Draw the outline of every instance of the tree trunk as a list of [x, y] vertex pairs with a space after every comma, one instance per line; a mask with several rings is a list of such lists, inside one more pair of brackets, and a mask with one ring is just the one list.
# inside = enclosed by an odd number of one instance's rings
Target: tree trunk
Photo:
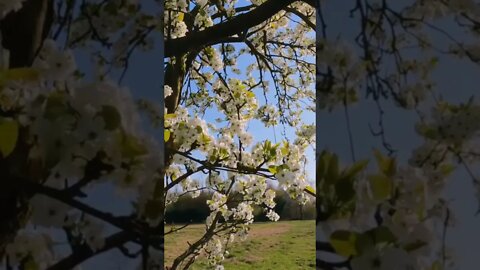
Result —
[[19, 11], [9, 13], [0, 23], [2, 38], [2, 44], [4, 48], [10, 51], [10, 58], [9, 67], [14, 68], [31, 66], [35, 56], [49, 32], [54, 18], [54, 13], [53, 0], [27, 0]]
[[[42, 170], [34, 170], [34, 164], [28, 162], [28, 155], [30, 148], [26, 141], [26, 132], [22, 128], [19, 133], [19, 138], [15, 149], [9, 157], [5, 158], [0, 156], [0, 191], [0, 262], [3, 259], [6, 245], [13, 240], [19, 229], [23, 227], [28, 218], [29, 212], [28, 198], [31, 196], [25, 190], [21, 190], [16, 179], [29, 179], [33, 181], [37, 181], [41, 180], [43, 176]], [[53, 21], [53, 0], [27, 0], [19, 11], [10, 13], [0, 21], [0, 29], [2, 36], [2, 46], [9, 51], [10, 55], [9, 64], [9, 68], [27, 67], [31, 65], [36, 54], [47, 35]], [[0, 111], [0, 115], [7, 112]]]

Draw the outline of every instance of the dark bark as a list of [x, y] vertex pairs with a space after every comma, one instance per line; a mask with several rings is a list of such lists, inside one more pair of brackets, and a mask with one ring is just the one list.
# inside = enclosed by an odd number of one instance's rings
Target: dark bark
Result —
[[[21, 129], [19, 133], [19, 140], [12, 154], [7, 157], [0, 157], [0, 207], [0, 262], [3, 257], [6, 245], [13, 240], [18, 230], [23, 227], [28, 217], [28, 212], [29, 208], [28, 201], [30, 194], [23, 190], [18, 190], [13, 179], [22, 178], [34, 179], [34, 181], [40, 181], [44, 173], [40, 164], [28, 160], [28, 155], [30, 147], [26, 141], [26, 130]], [[9, 67], [14, 68], [31, 66], [33, 60], [36, 52], [45, 38], [53, 21], [53, 0], [27, 0], [19, 11], [9, 13], [4, 19], [0, 21], [0, 28], [2, 36], [2, 46], [10, 51], [10, 56]]]
[[94, 256], [118, 247], [130, 241], [133, 237], [127, 232], [124, 231], [113, 234], [105, 239], [105, 245], [100, 249], [96, 251], [90, 249], [87, 245], [83, 245], [69, 256], [63, 259], [54, 265], [48, 268], [48, 270], [59, 270], [72, 269], [79, 264]]
[[167, 40], [165, 43], [165, 57], [170, 57], [188, 52], [214, 44], [230, 36], [241, 33], [253, 27], [258, 25], [267, 20], [277, 13], [296, 1], [297, 0], [270, 0], [247, 13], [239, 15], [234, 18], [223, 23], [218, 24], [201, 31], [191, 33], [184, 37], [175, 39]]
[[51, 26], [53, 22], [54, 14], [53, 0], [27, 0], [19, 11], [10, 13], [0, 22], [0, 26], [2, 37], [2, 44], [4, 48], [10, 51], [10, 59], [9, 66], [12, 68], [24, 67], [31, 66], [35, 56], [41, 45], [48, 34]]

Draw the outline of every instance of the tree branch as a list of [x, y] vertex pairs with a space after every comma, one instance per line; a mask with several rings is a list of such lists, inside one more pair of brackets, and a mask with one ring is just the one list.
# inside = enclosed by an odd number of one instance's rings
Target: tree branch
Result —
[[77, 265], [90, 258], [99, 254], [107, 251], [113, 248], [119, 247], [133, 239], [132, 235], [126, 231], [122, 231], [105, 238], [105, 245], [100, 249], [95, 251], [89, 248], [88, 245], [83, 245], [70, 255], [47, 269], [48, 270], [56, 270], [73, 269]]
[[237, 16], [232, 19], [205, 29], [205, 30], [188, 34], [184, 37], [168, 40], [165, 41], [165, 56], [166, 58], [187, 53], [189, 51], [214, 44], [225, 38], [239, 33], [257, 25], [258, 25], [267, 20], [297, 0], [270, 0], [251, 11]]
[[47, 36], [53, 23], [54, 13], [53, 0], [27, 0], [19, 11], [9, 13], [5, 18], [0, 21], [0, 25], [2, 37], [2, 46], [6, 49], [10, 51], [10, 61], [9, 65], [11, 68], [31, 66], [32, 63], [44, 40]]

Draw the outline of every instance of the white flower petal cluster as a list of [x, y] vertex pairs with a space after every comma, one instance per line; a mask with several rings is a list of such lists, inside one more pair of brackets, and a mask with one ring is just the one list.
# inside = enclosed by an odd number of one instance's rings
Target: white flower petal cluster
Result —
[[35, 195], [30, 201], [32, 209], [32, 213], [31, 222], [36, 225], [47, 227], [62, 227], [65, 223], [67, 217], [67, 213], [70, 208], [69, 206], [63, 203], [57, 201], [53, 199], [40, 195]]
[[244, 224], [248, 224], [246, 225], [253, 223], [253, 207], [250, 205], [244, 202], [241, 202], [236, 208], [232, 210], [234, 219], [246, 221], [245, 222]]
[[224, 244], [221, 238], [215, 238], [208, 242], [206, 246], [202, 249], [206, 252], [208, 261], [210, 265], [212, 265], [216, 266], [216, 270], [218, 268], [222, 269], [220, 265], [219, 265], [224, 259], [225, 250], [224, 249]]
[[9, 259], [9, 262], [12, 267], [18, 266], [28, 260], [32, 266], [34, 266], [39, 269], [46, 269], [55, 262], [55, 257], [52, 248], [53, 241], [48, 234], [36, 232], [32, 232], [27, 230], [20, 230], [17, 234], [13, 242], [6, 247], [6, 253]]
[[87, 244], [92, 250], [96, 251], [100, 249], [104, 246], [105, 242], [105, 236], [103, 236], [103, 230], [104, 226], [100, 223], [92, 219], [87, 219], [80, 225], [80, 229], [84, 240]]
[[5, 0], [0, 2], [0, 19], [4, 17], [9, 13], [13, 11], [17, 11], [20, 10], [23, 4], [26, 0]]
[[39, 54], [35, 59], [33, 66], [37, 68], [42, 74], [45, 79], [50, 80], [54, 80], [61, 81], [66, 79], [70, 77], [76, 69], [76, 63], [73, 54], [72, 50], [61, 50], [56, 46], [58, 46], [54, 40], [48, 39], [43, 42], [42, 49]]

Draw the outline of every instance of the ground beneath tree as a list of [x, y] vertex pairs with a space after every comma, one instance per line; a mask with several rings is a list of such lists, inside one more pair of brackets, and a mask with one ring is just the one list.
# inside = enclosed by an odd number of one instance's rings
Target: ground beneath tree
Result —
[[[225, 260], [225, 269], [243, 270], [252, 269], [260, 270], [275, 269], [315, 269], [315, 221], [281, 221], [276, 223], [270, 222], [253, 224], [249, 237], [246, 241], [237, 243], [229, 249], [230, 253]], [[188, 246], [188, 242], [193, 243], [194, 240], [199, 238], [204, 231], [205, 225], [193, 225], [188, 227], [185, 231], [168, 235], [165, 240], [165, 258], [166, 266], [170, 265], [174, 258], [184, 251]], [[200, 258], [191, 268], [193, 270], [208, 269], [204, 258]], [[172, 227], [166, 226], [166, 233]]]

